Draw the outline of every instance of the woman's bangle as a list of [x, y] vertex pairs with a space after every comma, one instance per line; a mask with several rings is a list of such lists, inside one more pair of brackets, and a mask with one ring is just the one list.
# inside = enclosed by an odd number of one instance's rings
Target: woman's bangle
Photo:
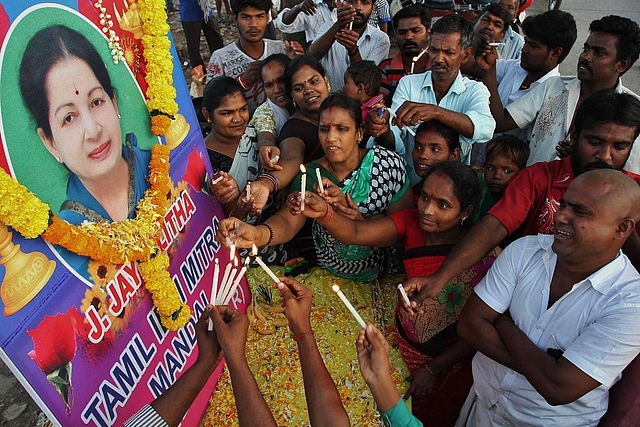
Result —
[[331, 206], [332, 205], [327, 205], [327, 210], [323, 216], [316, 218], [316, 222], [317, 221], [321, 224], [325, 223], [329, 221], [333, 218], [333, 214], [334, 212]]
[[242, 76], [243, 75], [238, 75], [237, 79], [236, 79], [238, 83], [242, 86], [242, 87], [246, 92], [249, 88], [249, 86], [243, 81]]
[[262, 226], [266, 227], [269, 231], [270, 235], [269, 239], [265, 246], [270, 246], [273, 241], [274, 237], [274, 231], [272, 227], [269, 224], [265, 223], [260, 223], [262, 224], [257, 224], [256, 227], [258, 226]]
[[297, 335], [295, 334], [292, 335], [293, 340], [297, 342], [299, 341], [306, 336], [310, 335], [313, 336], [314, 334], [314, 332], [310, 330], [310, 331], [305, 332]]
[[428, 365], [428, 363], [424, 363], [423, 365], [427, 372], [432, 376], [437, 376], [437, 374], [433, 372], [431, 368]]
[[267, 180], [271, 183], [273, 187], [273, 191], [269, 194], [275, 193], [278, 190], [279, 186], [278, 179], [273, 175], [269, 173], [261, 173], [263, 174], [259, 174], [256, 178], [256, 181], [262, 179]]

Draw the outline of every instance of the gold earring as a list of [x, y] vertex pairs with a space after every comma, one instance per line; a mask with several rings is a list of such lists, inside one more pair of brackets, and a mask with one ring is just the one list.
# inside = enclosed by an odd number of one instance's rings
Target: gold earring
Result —
[[327, 82], [327, 84], [328, 92], [331, 93], [331, 86], [330, 82]]

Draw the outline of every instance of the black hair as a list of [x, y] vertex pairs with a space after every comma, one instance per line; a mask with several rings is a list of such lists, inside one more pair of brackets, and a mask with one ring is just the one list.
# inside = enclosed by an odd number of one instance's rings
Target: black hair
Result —
[[271, 0], [231, 0], [230, 4], [232, 11], [235, 15], [239, 14], [242, 10], [248, 7], [252, 7], [256, 9], [264, 11], [270, 13], [272, 6]]
[[355, 121], [357, 128], [361, 127], [363, 122], [362, 119], [362, 114], [358, 102], [343, 93], [335, 93], [328, 96], [321, 104], [318, 111], [319, 118], [325, 110], [332, 108], [340, 108], [346, 110], [351, 118]]
[[284, 77], [286, 90], [288, 93], [292, 93], [292, 80], [294, 75], [304, 66], [308, 66], [318, 72], [323, 78], [326, 77], [326, 72], [323, 66], [317, 59], [312, 56], [308, 55], [303, 55], [295, 58], [289, 63], [285, 69]]
[[568, 55], [577, 38], [577, 28], [575, 20], [571, 14], [560, 10], [551, 10], [541, 14], [529, 16], [523, 21], [522, 26], [523, 32], [525, 36], [541, 43], [549, 50], [559, 47], [564, 50], [558, 59], [558, 64], [562, 62]]
[[499, 3], [491, 3], [484, 7], [480, 15], [481, 18], [487, 12], [499, 18], [503, 21], [503, 26], [505, 32], [509, 26], [513, 20], [513, 16], [506, 7]]
[[37, 127], [42, 129], [46, 137], [51, 137], [51, 129], [48, 118], [50, 108], [46, 88], [46, 82], [49, 71], [60, 61], [71, 58], [77, 58], [83, 60], [91, 69], [100, 84], [110, 98], [115, 100], [115, 91], [105, 65], [97, 50], [84, 35], [68, 27], [61, 25], [56, 25], [39, 30], [27, 43], [22, 60], [19, 73], [20, 77], [19, 81], [20, 89], [23, 101], [34, 119]]
[[416, 139], [419, 134], [431, 131], [442, 137], [446, 140], [449, 151], [451, 153], [456, 149], [460, 149], [459, 134], [455, 130], [448, 126], [436, 120], [428, 120], [430, 121], [425, 121], [420, 124], [415, 131], [416, 135]]
[[460, 45], [463, 50], [471, 46], [474, 35], [474, 30], [472, 24], [460, 15], [446, 15], [434, 23], [431, 30], [431, 34], [432, 36], [437, 33], [442, 34], [451, 34], [455, 33], [460, 35]]
[[572, 133], [577, 137], [585, 129], [591, 129], [599, 125], [612, 122], [623, 126], [634, 127], [635, 131], [634, 142], [640, 134], [640, 100], [631, 94], [621, 93], [617, 93], [612, 90], [603, 90], [595, 93], [590, 96], [582, 102], [575, 113]]
[[237, 93], [241, 93], [244, 97], [244, 91], [241, 85], [234, 79], [228, 76], [218, 76], [210, 80], [206, 85], [203, 94], [202, 107], [208, 111], [210, 116], [214, 110], [219, 107], [225, 97]]
[[616, 61], [627, 57], [630, 61], [628, 68], [623, 71], [620, 75], [624, 74], [638, 59], [640, 52], [640, 28], [636, 22], [628, 18], [614, 15], [609, 15], [597, 20], [592, 21], [589, 28], [590, 33], [597, 32], [603, 32], [613, 34], [618, 36], [617, 46], [616, 44], [617, 54]]
[[516, 136], [508, 134], [504, 134], [495, 137], [488, 141], [486, 147], [486, 158], [485, 162], [492, 158], [499, 156], [507, 157], [517, 165], [519, 169], [525, 168], [530, 154], [530, 149], [527, 143], [526, 143]]
[[381, 82], [381, 75], [380, 70], [376, 64], [372, 61], [364, 60], [363, 61], [359, 61], [352, 64], [347, 68], [346, 73], [353, 79], [356, 84], [363, 84], [367, 95], [371, 97], [375, 96], [380, 92]]
[[399, 24], [399, 20], [415, 17], [419, 17], [422, 24], [427, 30], [431, 28], [432, 23], [432, 19], [428, 8], [422, 4], [414, 4], [408, 7], [400, 9], [393, 17], [393, 27], [397, 29]]
[[[471, 208], [467, 214], [470, 215], [474, 210], [478, 208], [482, 192], [481, 184], [477, 173], [469, 166], [459, 161], [445, 161], [435, 165], [428, 171], [423, 180], [422, 186], [431, 174], [440, 173], [446, 175], [453, 183], [454, 194], [459, 202], [461, 213], [466, 212], [470, 206]], [[470, 224], [469, 220], [466, 224]]]
[[270, 55], [265, 59], [261, 62], [259, 71], [261, 80], [262, 80], [262, 72], [264, 68], [268, 65], [272, 63], [278, 63], [286, 69], [287, 65], [292, 61], [286, 54], [282, 53], [276, 53], [271, 55]]

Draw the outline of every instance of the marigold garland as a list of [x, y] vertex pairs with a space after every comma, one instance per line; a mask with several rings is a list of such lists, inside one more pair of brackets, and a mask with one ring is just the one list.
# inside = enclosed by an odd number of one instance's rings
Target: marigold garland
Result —
[[164, 0], [139, 0], [140, 14], [144, 36], [142, 37], [143, 55], [147, 65], [145, 80], [148, 86], [146, 94], [147, 100], [147, 107], [151, 117], [151, 131], [158, 136], [165, 134], [178, 111], [178, 106], [175, 100], [176, 92], [172, 84], [173, 61], [170, 51], [171, 43], [167, 36], [170, 28], [166, 21], [167, 17], [165, 9], [166, 5]]
[[180, 300], [177, 290], [168, 272], [169, 258], [165, 253], [158, 253], [158, 243], [161, 231], [161, 220], [168, 207], [167, 195], [171, 190], [171, 182], [169, 176], [169, 150], [165, 145], [157, 144], [152, 148], [149, 178], [150, 187], [136, 207], [136, 218], [120, 222], [83, 223], [79, 226], [72, 225], [52, 213], [48, 205], [40, 200], [25, 187], [0, 168], [0, 222], [12, 228], [26, 238], [34, 238], [40, 236], [48, 242], [58, 245], [79, 255], [89, 257], [96, 261], [111, 264], [122, 264], [132, 261], [140, 261], [139, 265], [146, 289], [151, 293], [154, 304], [158, 309], [162, 323], [167, 329], [176, 330], [184, 326], [188, 321], [191, 313], [189, 307]]
[[[133, 261], [139, 261], [139, 268], [146, 287], [150, 293], [164, 327], [170, 330], [181, 329], [189, 320], [191, 311], [188, 305], [181, 301], [168, 271], [169, 257], [158, 248], [162, 219], [168, 207], [167, 195], [172, 190], [169, 175], [169, 148], [157, 143], [152, 149], [149, 178], [150, 187], [136, 206], [136, 219], [110, 223], [104, 222], [98, 223], [84, 222], [77, 226], [68, 223], [52, 213], [50, 207], [39, 199], [0, 167], [0, 221], [27, 238], [41, 237], [48, 242], [58, 245], [79, 255], [88, 257], [96, 261], [111, 264], [123, 264]], [[172, 84], [173, 61], [170, 52], [171, 43], [166, 35], [169, 31], [164, 0], [139, 0], [143, 32], [143, 53], [147, 66], [147, 105], [151, 118], [151, 130], [156, 136], [164, 135], [178, 111], [175, 89]], [[102, 2], [98, 0], [95, 5], [101, 12], [101, 23], [103, 30], [109, 37], [109, 47], [115, 63], [123, 59], [119, 40], [112, 28], [111, 18], [102, 7]]]

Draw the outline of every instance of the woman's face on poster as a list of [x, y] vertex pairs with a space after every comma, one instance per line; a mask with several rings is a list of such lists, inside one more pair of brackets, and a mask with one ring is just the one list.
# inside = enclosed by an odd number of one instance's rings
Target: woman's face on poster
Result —
[[45, 85], [49, 109], [48, 118], [51, 130], [51, 136], [47, 137], [42, 129], [38, 128], [38, 134], [49, 152], [84, 182], [107, 177], [114, 170], [122, 155], [122, 136], [116, 102], [108, 96], [90, 67], [85, 61], [76, 57], [69, 57], [56, 62], [47, 74]]

